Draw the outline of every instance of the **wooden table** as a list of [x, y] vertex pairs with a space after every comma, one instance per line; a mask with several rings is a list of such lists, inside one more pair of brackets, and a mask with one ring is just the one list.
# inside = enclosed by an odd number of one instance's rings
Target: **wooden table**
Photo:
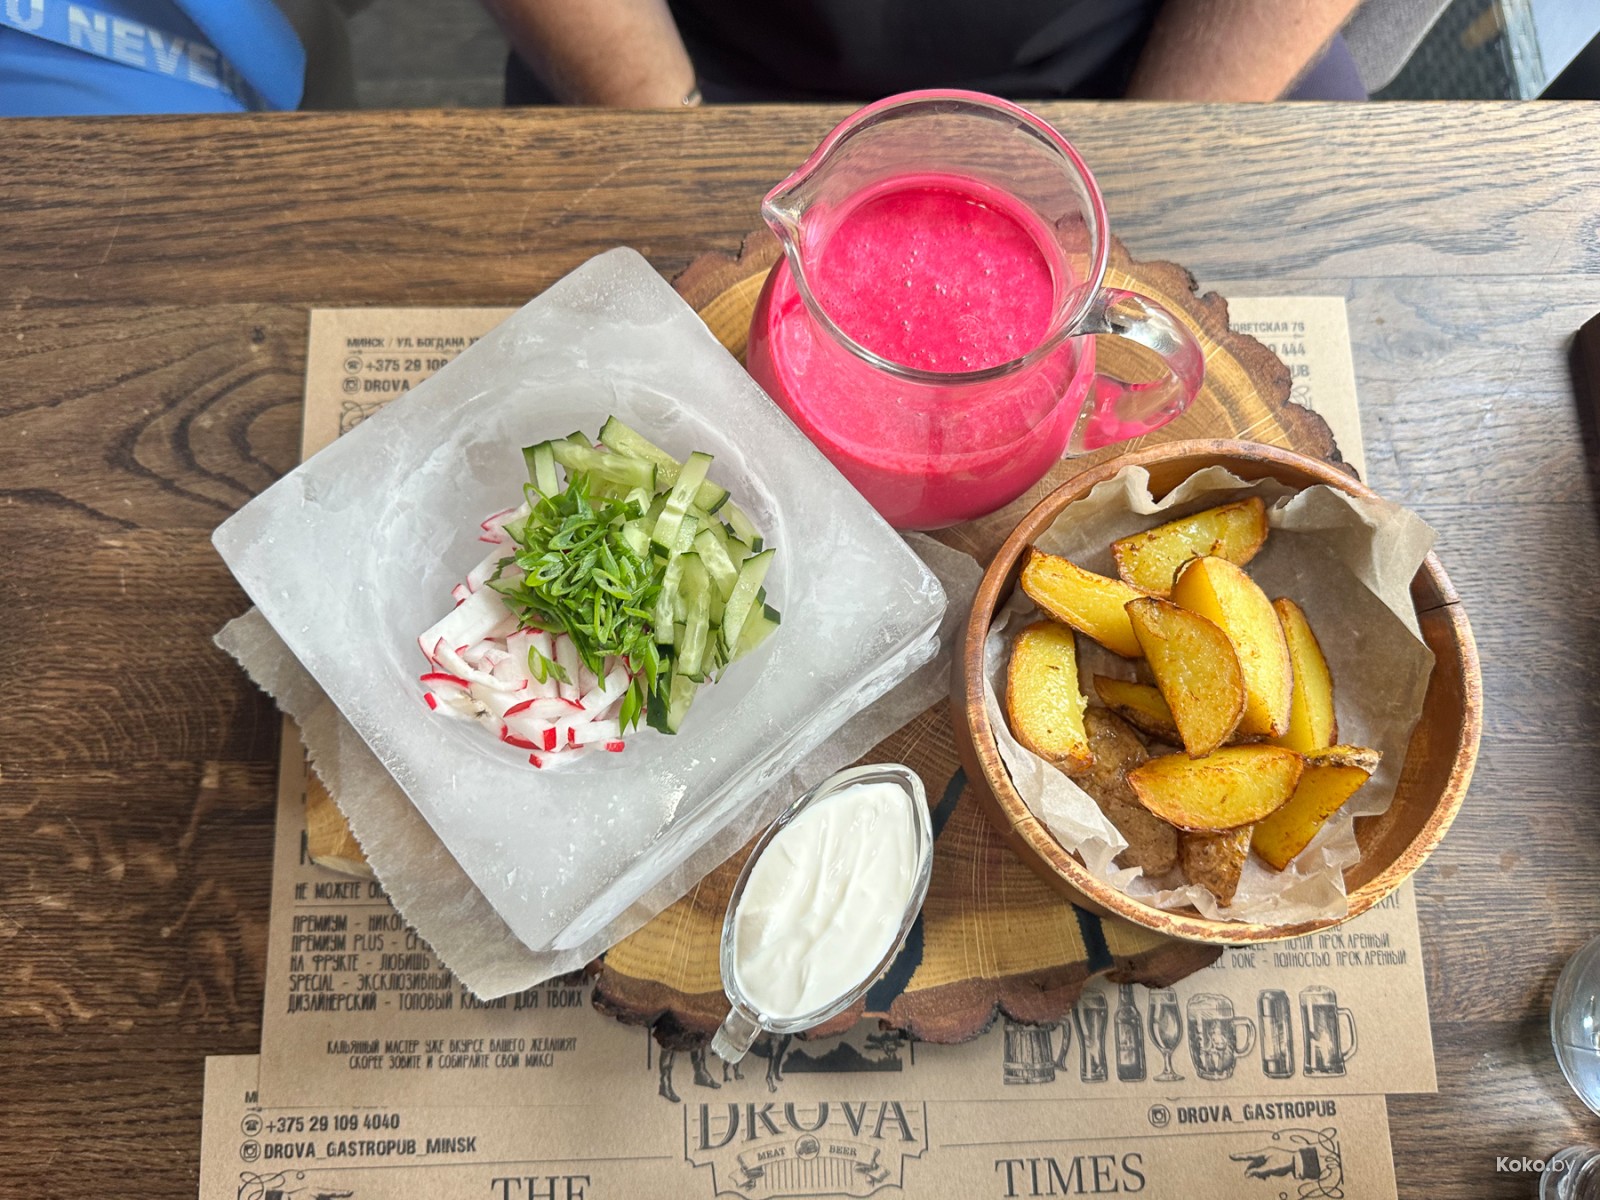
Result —
[[[596, 251], [629, 242], [669, 274], [706, 247], [732, 247], [755, 222], [758, 197], [828, 130], [843, 110], [788, 108], [611, 115], [571, 111], [0, 122], [0, 745], [0, 1196], [194, 1195], [203, 1057], [258, 1048], [278, 719], [209, 638], [245, 602], [208, 545], [213, 526], [294, 463], [308, 306], [518, 304]], [[1528, 1196], [1531, 1177], [1496, 1172], [1496, 1156], [1537, 1158], [1598, 1131], [1561, 1079], [1547, 1041], [1547, 1003], [1561, 962], [1600, 928], [1600, 737], [1600, 542], [1594, 485], [1565, 360], [1570, 333], [1600, 308], [1600, 124], [1582, 104], [1361, 106], [1040, 105], [1096, 166], [1116, 229], [1137, 256], [1176, 258], [1222, 290], [1347, 297], [1372, 485], [1427, 517], [1471, 615], [1483, 658], [1487, 723], [1476, 780], [1460, 820], [1418, 879], [1441, 1092], [1389, 1101], [1402, 1196]]]

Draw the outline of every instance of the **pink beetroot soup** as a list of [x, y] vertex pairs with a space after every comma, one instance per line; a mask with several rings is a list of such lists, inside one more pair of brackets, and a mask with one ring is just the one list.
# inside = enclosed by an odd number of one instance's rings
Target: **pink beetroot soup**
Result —
[[[874, 366], [838, 343], [807, 310], [785, 259], [767, 279], [752, 325], [748, 359], [750, 372], [877, 509], [898, 528], [934, 528], [998, 509], [1041, 477], [1064, 450], [1088, 378], [1080, 345], [1069, 343], [1034, 363], [981, 381], [914, 381]], [[829, 227], [803, 229], [806, 276], [816, 302], [851, 341], [882, 360], [918, 371], [950, 375], [1001, 367], [1027, 355], [1050, 333], [1061, 291], [1070, 282], [1047, 234], [1007, 196], [969, 180], [944, 175], [895, 180], [860, 196], [842, 212], [824, 215]]]

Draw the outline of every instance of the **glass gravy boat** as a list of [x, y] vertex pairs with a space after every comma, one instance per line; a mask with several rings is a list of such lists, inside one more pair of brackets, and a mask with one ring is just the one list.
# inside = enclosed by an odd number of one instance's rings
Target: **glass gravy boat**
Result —
[[[833, 131], [799, 169], [766, 197], [761, 212], [783, 244], [784, 256], [765, 282], [752, 322], [747, 364], [751, 374], [878, 511], [897, 528], [938, 528], [987, 514], [1019, 496], [1063, 456], [1097, 449], [1158, 429], [1188, 407], [1202, 383], [1203, 353], [1189, 329], [1158, 304], [1133, 292], [1102, 286], [1111, 246], [1103, 198], [1081, 157], [1051, 126], [1014, 104], [968, 91], [922, 91], [889, 98], [859, 111]], [[1123, 379], [1096, 371], [1094, 334], [1127, 337], [1160, 358], [1155, 378]]]
[[[858, 766], [833, 774], [794, 802], [761, 836], [750, 854], [733, 891], [725, 917], [720, 950], [721, 975], [731, 1010], [711, 1042], [712, 1051], [729, 1064], [740, 1061], [761, 1033], [790, 1034], [810, 1029], [841, 1013], [860, 999], [894, 962], [919, 915], [931, 880], [933, 848], [931, 816], [921, 778], [906, 766], [896, 763]], [[766, 850], [795, 820], [818, 803], [860, 784], [889, 784], [899, 791], [905, 807], [913, 857], [910, 893], [899, 916], [899, 929], [877, 963], [862, 970], [860, 977], [805, 1012], [776, 1013], [763, 1010], [762, 1004], [750, 995], [739, 970], [739, 914], [752, 874]]]

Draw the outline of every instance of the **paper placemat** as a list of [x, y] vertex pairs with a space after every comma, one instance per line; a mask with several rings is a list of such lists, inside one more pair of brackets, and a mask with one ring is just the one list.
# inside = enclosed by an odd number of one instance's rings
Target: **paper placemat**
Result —
[[[202, 1195], [353, 1194], [451, 1193], [517, 1196], [637, 1193], [642, 1171], [683, 1170], [683, 1194], [864, 1195], [895, 1185], [914, 1195], [1041, 1195], [1136, 1189], [1153, 1196], [1394, 1195], [1383, 1094], [1436, 1087], [1415, 904], [1408, 885], [1377, 910], [1328, 934], [1224, 954], [1216, 965], [1175, 987], [1176, 1027], [1160, 994], [1093, 984], [1069, 1021], [1044, 1029], [1003, 1023], [965, 1047], [916, 1046], [865, 1024], [842, 1039], [773, 1044], [732, 1071], [704, 1052], [662, 1052], [645, 1033], [594, 1013], [582, 982], [558, 981], [485, 1004], [459, 986], [396, 914], [377, 884], [318, 868], [303, 858], [305, 759], [287, 723], [280, 786], [262, 1058], [211, 1060]], [[433, 372], [512, 310], [503, 309], [313, 311], [307, 372], [304, 452], [309, 455]], [[1328, 419], [1349, 462], [1363, 464], [1342, 298], [1231, 298], [1236, 325], [1272, 344], [1290, 366], [1295, 398]], [[285, 1128], [279, 1149], [243, 1134], [280, 1114], [364, 1122], [369, 1112], [422, 1132], [411, 1152], [391, 1148], [331, 1166], [323, 1143], [349, 1141], [354, 1130]], [[894, 1154], [862, 1158], [862, 1104], [902, 1114], [884, 1119]], [[1232, 1008], [1231, 1064], [1219, 1030]], [[836, 1177], [800, 1170], [825, 1158]], [[493, 1151], [451, 1153], [474, 1138]], [[1136, 1057], [1129, 1012], [1141, 1017]], [[295, 1158], [308, 1142], [319, 1159]]]
[[416, 1196], [487, 1197], [491, 1200], [592, 1200], [623, 1196], [867, 1197], [882, 1191], [922, 1197], [1039, 1197], [1135, 1193], [1150, 1200], [1283, 1200], [1289, 1196], [1388, 1200], [1396, 1196], [1384, 1101], [1380, 1096], [1239, 1100], [1217, 1104], [1044, 1101], [907, 1101], [891, 1087], [847, 1087], [808, 1103], [736, 1103], [719, 1096], [678, 1109], [601, 1104], [598, 1090], [573, 1103], [538, 1108], [452, 1107], [405, 1099], [362, 1108], [327, 1104], [287, 1107], [262, 1104], [256, 1086], [257, 1058], [244, 1056], [207, 1059], [200, 1200], [413, 1200]]

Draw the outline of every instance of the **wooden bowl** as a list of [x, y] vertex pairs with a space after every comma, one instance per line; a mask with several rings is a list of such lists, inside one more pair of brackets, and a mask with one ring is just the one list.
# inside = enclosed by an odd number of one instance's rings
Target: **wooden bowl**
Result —
[[1026, 550], [1064, 509], [1128, 466], [1146, 467], [1153, 495], [1163, 496], [1198, 470], [1219, 464], [1245, 480], [1271, 478], [1297, 488], [1323, 483], [1362, 497], [1376, 494], [1334, 465], [1273, 446], [1228, 440], [1197, 440], [1167, 443], [1120, 456], [1069, 479], [1032, 509], [998, 551], [981, 582], [968, 623], [953, 686], [953, 720], [960, 759], [1003, 838], [1053, 887], [1075, 903], [1099, 913], [1117, 915], [1162, 934], [1206, 943], [1237, 944], [1284, 939], [1326, 928], [1360, 914], [1390, 894], [1423, 863], [1442, 838], [1462, 804], [1473, 770], [1481, 727], [1481, 684], [1475, 642], [1460, 602], [1436, 556], [1429, 554], [1410, 587], [1424, 641], [1436, 657], [1420, 718], [1411, 738], [1396, 795], [1387, 812], [1355, 821], [1361, 859], [1344, 874], [1350, 905], [1345, 916], [1284, 925], [1209, 920], [1191, 908], [1169, 912], [1145, 905], [1090, 874], [1076, 856], [1063, 848], [1018, 795], [998, 750], [982, 697], [984, 642], [996, 611], [1012, 595]]

